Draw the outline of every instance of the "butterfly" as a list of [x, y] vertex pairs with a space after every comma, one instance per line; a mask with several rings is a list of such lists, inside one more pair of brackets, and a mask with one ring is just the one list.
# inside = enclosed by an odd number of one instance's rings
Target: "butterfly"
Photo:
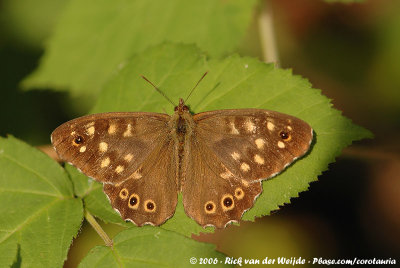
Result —
[[192, 114], [181, 98], [172, 115], [146, 112], [115, 112], [94, 114], [74, 119], [56, 128], [51, 135], [52, 144], [61, 159], [75, 166], [86, 175], [103, 184], [103, 190], [108, 197], [112, 206], [124, 220], [130, 221], [139, 226], [148, 224], [157, 226], [162, 224], [174, 214], [178, 199], [178, 193], [181, 193], [185, 213], [203, 227], [210, 226], [221, 228], [232, 222], [236, 222], [240, 220], [244, 212], [251, 208], [262, 191], [262, 181], [275, 176], [308, 151], [313, 137], [313, 130], [307, 123], [295, 117], [274, 111], [259, 109], [238, 109], [218, 110]]

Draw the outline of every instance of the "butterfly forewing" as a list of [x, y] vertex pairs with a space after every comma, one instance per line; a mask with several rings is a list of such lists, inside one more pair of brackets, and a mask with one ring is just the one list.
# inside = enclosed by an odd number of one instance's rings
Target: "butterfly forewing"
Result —
[[305, 154], [308, 150], [313, 137], [312, 128], [305, 122], [295, 117], [277, 112], [257, 109], [243, 109], [241, 110], [224, 110], [208, 112], [198, 114], [193, 117], [196, 124], [196, 138], [201, 147], [208, 148], [229, 171], [234, 178], [245, 181], [249, 183], [266, 179], [275, 175], [280, 172], [297, 158]]
[[72, 120], [58, 127], [52, 134], [52, 142], [56, 151], [61, 159], [71, 163], [87, 175], [100, 182], [115, 183], [121, 182], [133, 174], [156, 147], [158, 142], [167, 136], [167, 126], [169, 115], [150, 113], [107, 113], [86, 116]]
[[162, 114], [146, 113], [107, 113], [86, 116], [72, 120], [58, 127], [52, 134], [52, 142], [60, 158], [74, 165], [87, 175], [104, 184], [104, 190], [111, 202], [113, 208], [117, 210], [125, 220], [129, 220], [140, 226], [144, 224], [160, 225], [173, 215], [177, 202], [176, 161], [173, 153], [174, 145], [169, 137], [168, 124], [170, 116]]

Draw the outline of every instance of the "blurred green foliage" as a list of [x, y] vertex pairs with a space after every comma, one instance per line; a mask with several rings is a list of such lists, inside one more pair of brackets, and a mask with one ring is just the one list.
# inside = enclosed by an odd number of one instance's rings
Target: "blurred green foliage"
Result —
[[167, 1], [161, 0], [145, 1], [139, 0], [125, 1], [71, 0], [60, 19], [53, 35], [47, 44], [46, 49], [39, 66], [23, 83], [28, 88], [37, 88], [50, 87], [54, 90], [67, 90], [74, 95], [90, 97], [98, 93], [104, 82], [108, 80], [115, 69], [119, 68], [128, 58], [148, 47], [164, 41], [170, 41], [195, 44], [212, 56], [226, 55], [237, 47], [249, 23], [256, 0], [217, 1], [211, 0], [196, 1], [190, 0], [173, 0]]

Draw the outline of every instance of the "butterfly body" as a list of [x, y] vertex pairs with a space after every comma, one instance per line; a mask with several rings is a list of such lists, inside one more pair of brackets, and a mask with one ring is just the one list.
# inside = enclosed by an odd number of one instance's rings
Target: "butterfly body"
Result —
[[195, 124], [193, 120], [188, 107], [184, 103], [183, 99], [179, 99], [179, 105], [175, 109], [175, 113], [169, 121], [171, 132], [171, 137], [174, 142], [174, 151], [177, 152], [176, 162], [177, 170], [178, 170], [176, 178], [178, 189], [181, 190], [181, 183], [184, 176], [182, 166], [184, 162], [185, 151], [187, 153], [190, 149], [190, 140], [193, 133], [193, 129], [195, 128]]
[[145, 224], [160, 225], [175, 213], [178, 192], [182, 193], [184, 209], [187, 214], [202, 226], [214, 226], [221, 228], [233, 221], [238, 221], [246, 210], [252, 207], [257, 197], [262, 191], [261, 181], [274, 176], [283, 170], [296, 159], [308, 151], [313, 135], [311, 127], [303, 121], [295, 117], [272, 111], [256, 109], [220, 110], [192, 115], [182, 98], [173, 115], [135, 112], [94, 114], [75, 119], [63, 124], [52, 133], [52, 142], [60, 158], [71, 163], [87, 175], [104, 184], [104, 191], [110, 200], [112, 207], [120, 213], [123, 219], [131, 221], [140, 226]]

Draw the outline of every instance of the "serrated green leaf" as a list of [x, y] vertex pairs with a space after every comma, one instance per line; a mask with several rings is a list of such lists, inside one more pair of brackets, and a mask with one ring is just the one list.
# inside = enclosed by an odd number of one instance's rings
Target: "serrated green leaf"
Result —
[[[172, 113], [173, 107], [145, 81], [140, 77], [140, 73], [146, 76], [173, 100], [177, 101], [179, 97], [186, 97], [190, 90], [206, 70], [210, 71], [187, 102], [195, 113], [211, 110], [235, 108], [260, 108], [278, 111], [296, 116], [308, 122], [313, 128], [316, 136], [310, 152], [276, 177], [263, 183], [264, 192], [257, 200], [255, 206], [246, 213], [242, 219], [249, 220], [268, 214], [282, 205], [290, 202], [290, 198], [297, 197], [299, 192], [307, 190], [310, 182], [314, 181], [340, 153], [342, 149], [355, 140], [371, 137], [371, 133], [363, 128], [353, 124], [338, 111], [332, 108], [329, 99], [321, 95], [319, 90], [312, 89], [310, 84], [306, 79], [292, 75], [291, 71], [274, 68], [272, 64], [266, 64], [252, 58], [233, 56], [223, 59], [206, 60], [202, 53], [193, 46], [166, 44], [146, 50], [144, 53], [131, 59], [109, 82], [101, 93], [93, 112], [122, 111], [138, 111], [167, 112]], [[200, 227], [190, 220], [178, 207], [177, 214], [162, 227], [183, 233], [198, 232]]]
[[141, 228], [133, 228], [120, 232], [114, 239], [114, 244], [112, 248], [104, 246], [97, 246], [89, 253], [78, 267], [190, 267], [194, 265], [190, 263], [190, 258], [194, 258], [198, 261], [202, 258], [215, 259], [219, 262], [212, 267], [229, 267], [232, 265], [224, 265], [225, 257], [224, 255], [216, 251], [214, 245], [198, 242], [170, 231], [163, 230], [159, 228], [143, 227]]
[[68, 6], [47, 46], [39, 67], [24, 83], [25, 87], [53, 88], [59, 90], [69, 89], [74, 94], [94, 94], [124, 60], [150, 46], [167, 40], [188, 43], [196, 43], [211, 55], [220, 55], [232, 51], [239, 43], [250, 21], [253, 7], [257, 0], [237, 0], [225, 1], [205, 0], [201, 1], [191, 0], [172, 0], [168, 1], [158, 0], [149, 1], [143, 0], [122, 1], [72, 0]]
[[18, 246], [20, 249], [21, 267], [61, 267], [66, 258], [68, 250], [73, 237], [76, 235], [83, 217], [82, 204], [79, 199], [74, 198], [72, 185], [66, 174], [58, 164], [43, 153], [12, 137], [6, 138], [0, 137], [0, 255], [0, 266], [10, 266], [17, 258]]

